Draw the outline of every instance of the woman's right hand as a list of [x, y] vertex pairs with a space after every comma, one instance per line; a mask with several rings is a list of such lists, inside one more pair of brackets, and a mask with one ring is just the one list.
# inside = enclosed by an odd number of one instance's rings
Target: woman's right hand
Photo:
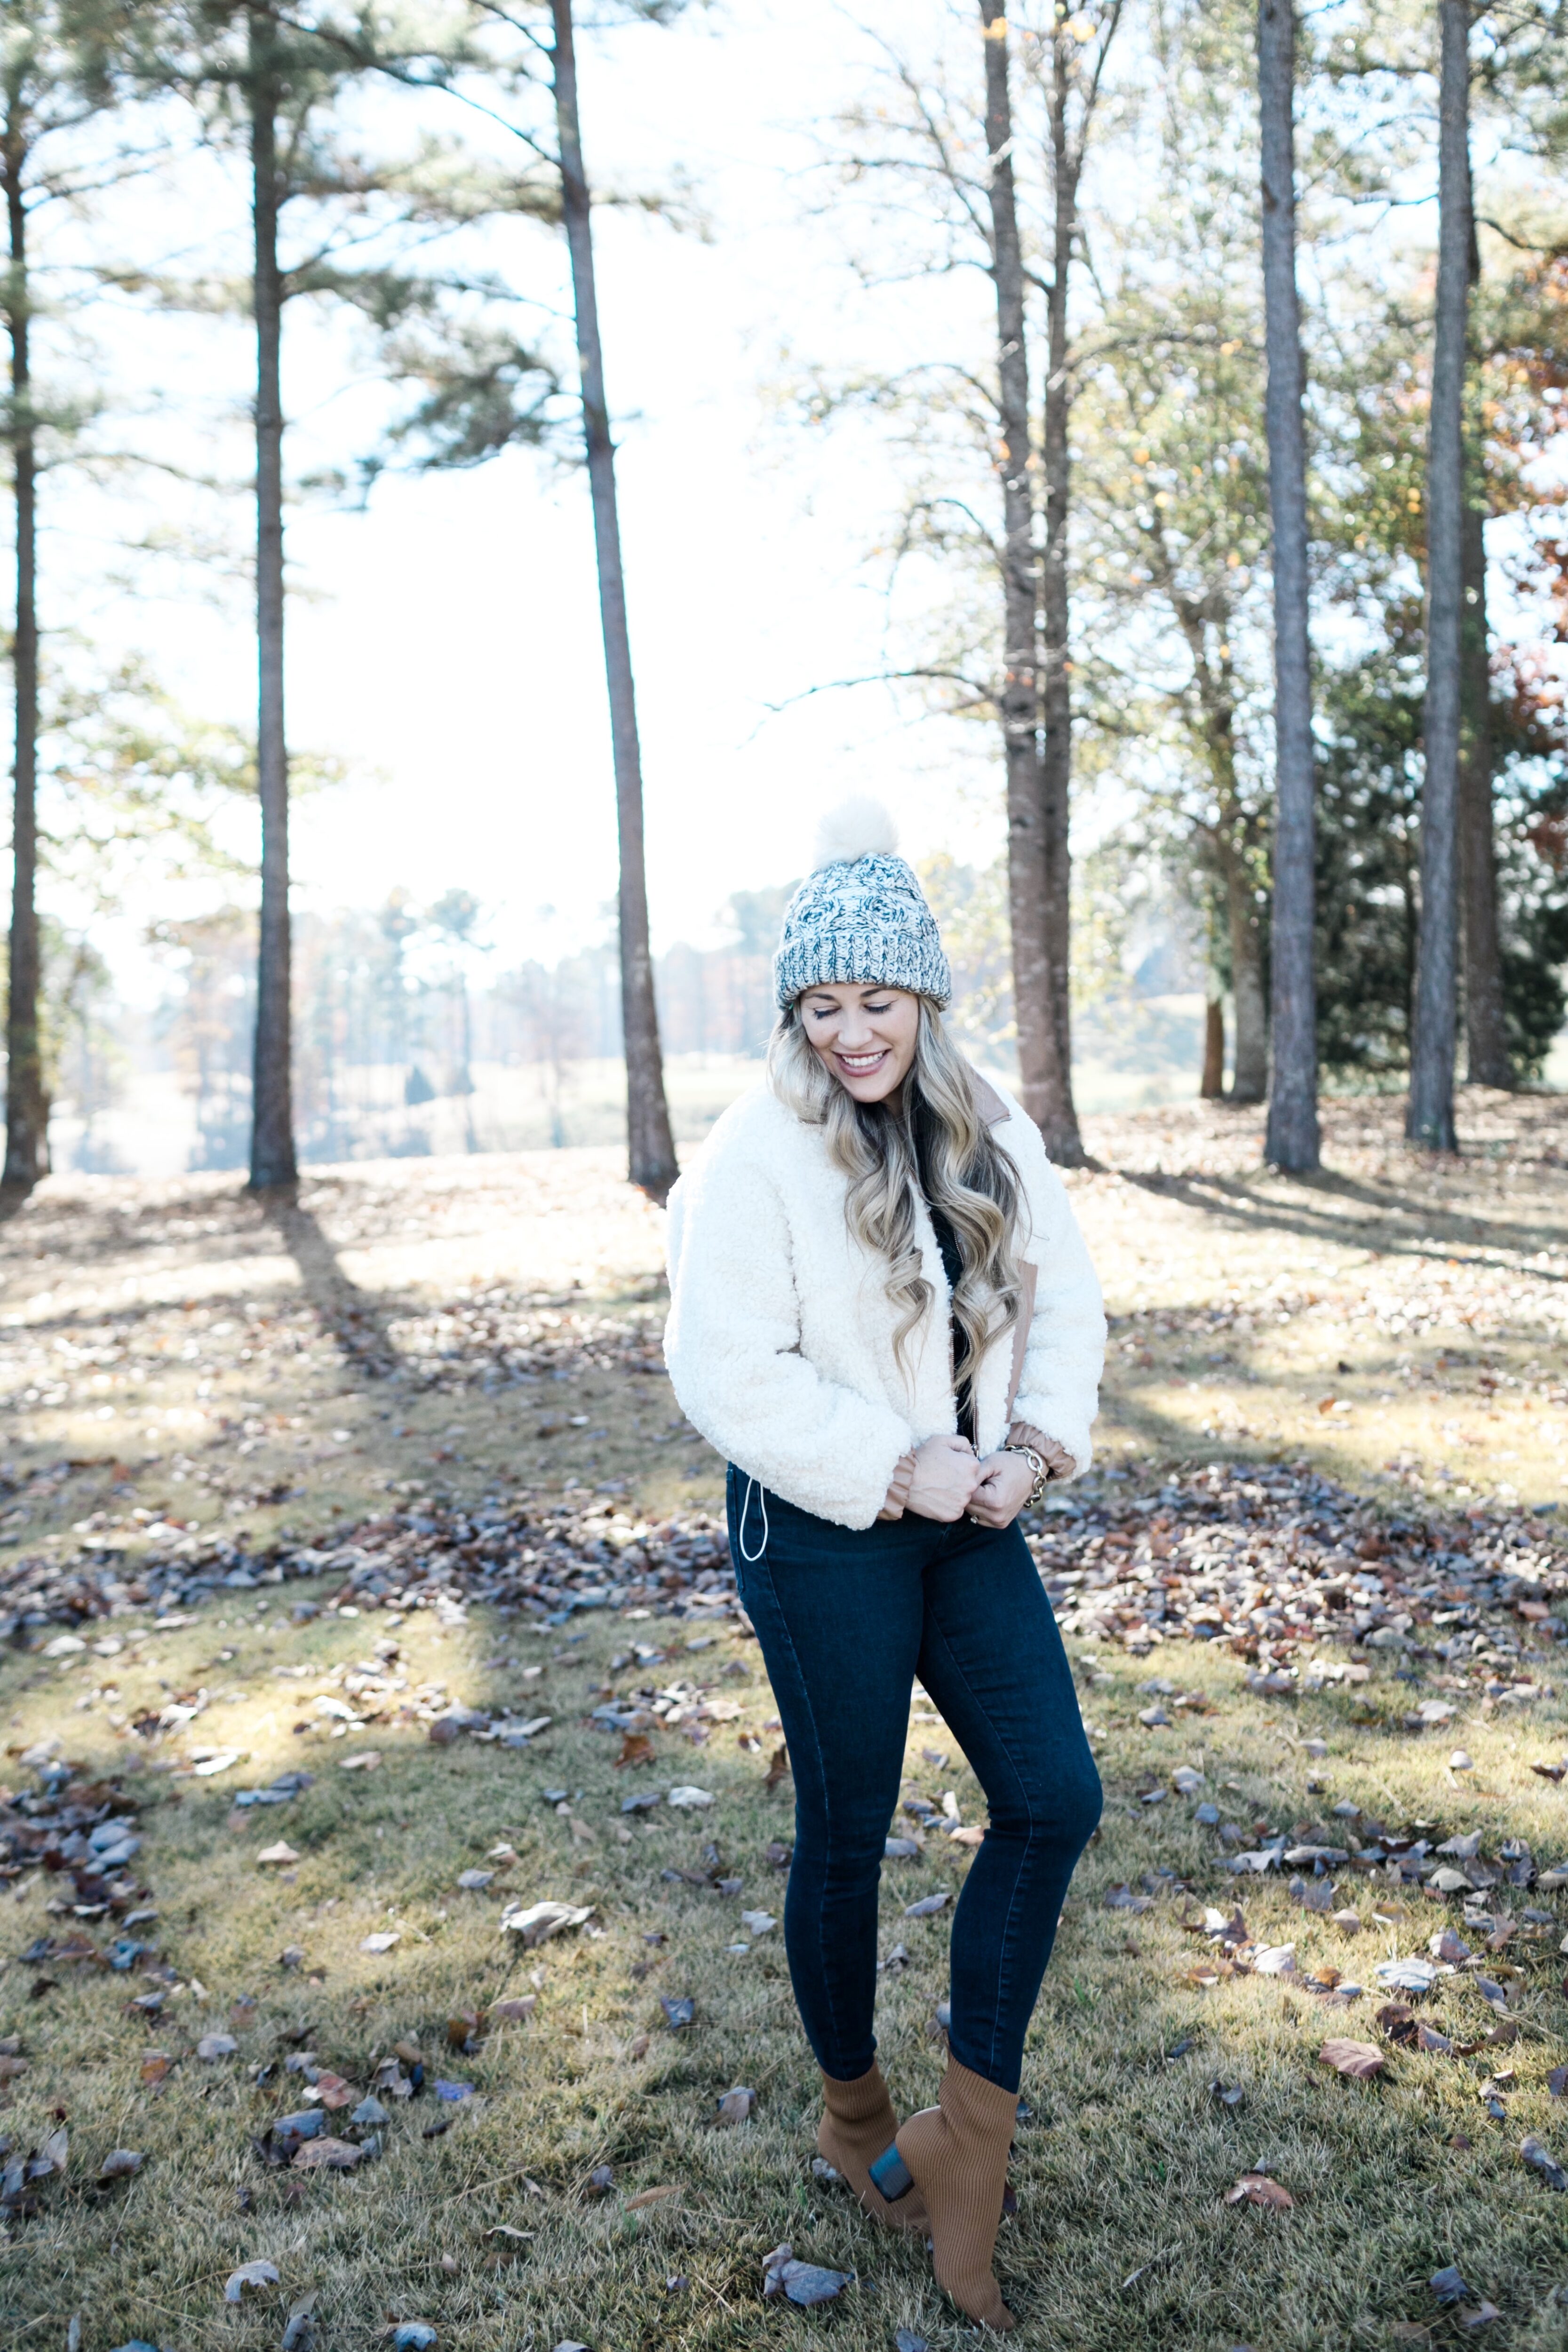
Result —
[[915, 1450], [913, 1476], [905, 1507], [906, 1511], [937, 1522], [954, 1523], [963, 1515], [981, 1475], [981, 1465], [968, 1440], [956, 1435], [943, 1434], [931, 1437]]

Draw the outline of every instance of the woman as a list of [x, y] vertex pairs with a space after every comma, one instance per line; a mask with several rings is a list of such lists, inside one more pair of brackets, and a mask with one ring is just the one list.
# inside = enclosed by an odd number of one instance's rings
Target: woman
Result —
[[[686, 1415], [729, 1460], [729, 1522], [738, 1587], [759, 1638], [788, 1742], [798, 1807], [784, 1923], [793, 1988], [825, 2084], [818, 2147], [873, 2216], [931, 2233], [937, 2281], [967, 2316], [1002, 2329], [1015, 2325], [991, 2271], [1027, 2029], [1071, 1871], [1099, 1817], [1101, 1795], [1055, 1622], [1016, 1521], [1047, 1483], [1088, 1467], [1105, 1330], [1099, 1287], [1060, 1181], [1023, 1110], [970, 1070], [942, 1030], [951, 977], [934, 919], [880, 808], [858, 802], [829, 823], [819, 865], [789, 903], [774, 971], [780, 1012], [765, 1081], [730, 1107], [670, 1198], [668, 1368]], [[917, 1673], [982, 1782], [991, 1818], [952, 1917], [950, 2052], [937, 2105], [898, 2127], [873, 2039], [879, 1866], [903, 1768], [912, 1681]]]

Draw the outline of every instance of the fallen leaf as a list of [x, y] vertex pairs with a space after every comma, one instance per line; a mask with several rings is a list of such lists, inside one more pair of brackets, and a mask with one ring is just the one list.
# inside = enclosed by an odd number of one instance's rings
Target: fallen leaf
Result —
[[786, 2243], [774, 2250], [764, 2261], [763, 2290], [765, 2298], [783, 2293], [788, 2300], [805, 2308], [835, 2298], [852, 2280], [854, 2274], [838, 2273], [817, 2265], [798, 2262], [794, 2257], [792, 2248]]
[[477, 1892], [482, 1891], [488, 1887], [496, 1874], [493, 1870], [471, 1868], [465, 1870], [458, 1874], [457, 1884], [461, 1890]]
[[1500, 2309], [1484, 2298], [1475, 2311], [1458, 2314], [1459, 2325], [1467, 2330], [1473, 2330], [1489, 2324], [1501, 2316]]
[[1319, 2060], [1348, 2077], [1363, 2081], [1371, 2080], [1385, 2064], [1384, 2055], [1374, 2045], [1348, 2039], [1331, 2038], [1324, 2042], [1319, 2053]]
[[1142, 1912], [1152, 1906], [1152, 1897], [1145, 1895], [1134, 1895], [1129, 1884], [1121, 1884], [1109, 1888], [1103, 1898], [1105, 1908]]
[[638, 2211], [649, 2209], [679, 2196], [682, 2192], [680, 2184], [671, 2184], [648, 2189], [626, 2200], [625, 2209], [628, 2211]]
[[258, 2287], [279, 2284], [279, 2273], [276, 2265], [267, 2260], [256, 2260], [235, 2270], [228, 2277], [224, 2289], [225, 2302], [237, 2305], [241, 2302], [244, 2289], [247, 2286]]
[[903, 1916], [911, 1918], [921, 1918], [934, 1916], [945, 1907], [952, 1898], [947, 1892], [938, 1892], [922, 1898], [905, 1907]]
[[301, 2299], [291, 2308], [280, 2339], [279, 2352], [310, 2352], [314, 2339], [315, 2324], [313, 2308], [316, 2297], [313, 2290]]
[[199, 2058], [212, 2063], [235, 2055], [238, 2046], [234, 2036], [223, 2033], [213, 2033], [202, 2037], [197, 2043], [196, 2053]]
[[141, 2066], [141, 2078], [144, 2085], [154, 2086], [162, 2084], [170, 2073], [172, 2062], [166, 2053], [153, 2052], [144, 2054]]
[[1242, 2175], [1226, 2194], [1225, 2203], [1233, 2204], [1247, 2201], [1263, 2208], [1277, 2210], [1293, 2210], [1295, 2200], [1283, 2186], [1264, 2174], [1250, 2172]]
[[1568, 2097], [1568, 2064], [1552, 2069], [1546, 2077], [1546, 2085], [1551, 2095], [1556, 2098]]
[[780, 1744], [774, 1750], [763, 1782], [764, 1791], [771, 1790], [781, 1783], [788, 1775], [790, 1770], [787, 1744]]
[[724, 2095], [717, 2103], [716, 2126], [725, 2127], [740, 2125], [749, 2120], [756, 2105], [756, 2093], [750, 2088], [736, 2086]]
[[256, 1858], [258, 1864], [289, 1864], [297, 1863], [300, 1858], [300, 1854], [283, 1841], [279, 1841], [272, 1845], [258, 1852]]
[[1358, 1912], [1352, 1908], [1334, 1912], [1331, 1916], [1332, 1924], [1349, 1936], [1361, 1932], [1363, 1924]]
[[661, 1998], [661, 2006], [671, 2031], [679, 2031], [690, 2025], [694, 2018], [694, 2000], [691, 1997], [667, 1998]]
[[900, 2327], [895, 2331], [895, 2352], [929, 2352], [928, 2341], [909, 2328]]
[[423, 2321], [408, 2321], [397, 2325], [390, 2331], [393, 2352], [426, 2352], [437, 2342], [437, 2332], [434, 2326]]
[[355, 1752], [339, 1759], [339, 1768], [343, 1770], [367, 1770], [376, 1768], [382, 1759], [380, 1751], [368, 1750]]
[[628, 2061], [637, 2062], [647, 2056], [650, 2044], [650, 2037], [644, 2032], [635, 2037], [627, 2046], [626, 2054]]
[[1568, 2174], [1542, 2142], [1532, 2135], [1521, 2140], [1519, 2152], [1523, 2160], [1539, 2173], [1550, 2188], [1560, 2192], [1568, 2189]]
[[694, 1785], [682, 1785], [671, 1789], [667, 1799], [670, 1806], [679, 1810], [701, 1810], [711, 1806], [715, 1801], [712, 1793]]
[[777, 1925], [776, 1917], [763, 1910], [743, 1910], [741, 1915], [742, 1924], [753, 1937], [771, 1932]]
[[1426, 2024], [1421, 2022], [1416, 2029], [1415, 2045], [1419, 2050], [1444, 2054], [1452, 2054], [1454, 2046], [1450, 2039]]
[[594, 1906], [574, 1906], [553, 1901], [545, 1901], [521, 1910], [510, 1909], [504, 1913], [500, 1923], [501, 1932], [521, 1935], [525, 1948], [532, 1948], [561, 1932], [582, 1927], [593, 1914]]
[[368, 1936], [361, 1941], [360, 1950], [374, 1955], [383, 1955], [393, 1949], [401, 1940], [401, 1931], [378, 1931]]
[[1296, 1948], [1292, 1943], [1261, 1949], [1253, 1955], [1252, 1965], [1257, 1973], [1268, 1975], [1281, 1975], [1294, 1973], [1296, 1967]]
[[537, 2005], [537, 1994], [505, 1999], [491, 2005], [488, 2012], [490, 2021], [519, 2021], [532, 2018]]
[[1431, 1940], [1430, 1948], [1435, 1958], [1445, 1963], [1456, 1966], [1460, 1965], [1470, 1957], [1470, 1949], [1451, 1927], [1446, 1927]]
[[486, 2012], [480, 2011], [460, 2011], [447, 2016], [446, 2034], [448, 2046], [458, 2051], [464, 2050], [469, 2042], [483, 2032]]
[[653, 1741], [647, 1733], [626, 1733], [620, 1753], [615, 1759], [615, 1769], [650, 1765], [656, 1760], [656, 1752]]
[[110, 2180], [132, 2176], [140, 2169], [144, 2160], [143, 2153], [124, 2148], [113, 2148], [106, 2154], [100, 2166], [99, 2177], [100, 2180]]
[[1429, 2284], [1439, 2303], [1450, 2305], [1465, 2300], [1471, 2291], [1457, 2265], [1449, 2265], [1431, 2275]]
[[291, 2166], [297, 2169], [320, 2168], [350, 2169], [360, 2162], [366, 2153], [365, 2147], [328, 2135], [302, 2142], [291, 2158]]
[[314, 2102], [331, 2111], [337, 2111], [353, 2103], [358, 2095], [342, 2076], [329, 2069], [320, 2072], [309, 2094]]

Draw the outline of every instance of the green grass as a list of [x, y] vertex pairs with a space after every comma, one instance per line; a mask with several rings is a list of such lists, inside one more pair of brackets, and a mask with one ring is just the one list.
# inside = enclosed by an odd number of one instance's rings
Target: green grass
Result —
[[[379, 1726], [345, 1744], [380, 1748], [380, 1767], [345, 1774], [325, 1730], [297, 1736], [272, 1685], [205, 1733], [252, 1753], [218, 1782], [139, 1770], [146, 1837], [136, 1864], [160, 1910], [153, 1936], [186, 1986], [151, 2030], [125, 2010], [143, 1980], [58, 1964], [58, 1990], [29, 2000], [30, 1965], [4, 1970], [4, 2024], [28, 2057], [3, 2124], [19, 2147], [67, 2119], [71, 2160], [0, 2252], [9, 2342], [60, 2345], [75, 2312], [89, 2352], [139, 2336], [179, 2349], [276, 2345], [291, 2302], [314, 2290], [321, 2346], [370, 2346], [392, 2318], [427, 2318], [448, 2347], [703, 2346], [816, 2340], [885, 2347], [902, 2325], [945, 2347], [970, 2333], [933, 2291], [924, 2252], [876, 2229], [813, 2172], [815, 2074], [795, 2022], [778, 1929], [732, 1955], [742, 1907], [781, 1907], [767, 1843], [789, 1833], [789, 1797], [734, 1740], [772, 1711], [754, 1646], [732, 1630], [693, 1659], [675, 1618], [635, 1629], [672, 1645], [669, 1667], [741, 1698], [746, 1714], [699, 1748], [664, 1733], [652, 1775], [615, 1771], [615, 1739], [580, 1726], [625, 1630], [596, 1622], [577, 1645], [492, 1621], [442, 1629], [423, 1611], [400, 1628], [410, 1681], [438, 1675], [463, 1697], [499, 1696], [511, 1670], [479, 1667], [500, 1649], [534, 1664], [557, 1726], [524, 1753]], [[1517, 2158], [1526, 2131], [1565, 2153], [1563, 2109], [1543, 2081], [1563, 2055], [1558, 1930], [1511, 1947], [1520, 2040], [1478, 2062], [1391, 2050], [1384, 2079], [1350, 2084], [1316, 2062], [1327, 2034], [1374, 2039], [1376, 1996], [1338, 2011], [1272, 1978], [1240, 1976], [1199, 1991], [1187, 1972], [1210, 1948], [1178, 1921], [1239, 1892], [1182, 1799], [1142, 1809], [1129, 1793], [1145, 1773], [1192, 1759], [1238, 1817], [1293, 1825], [1348, 1797], [1383, 1814], [1522, 1837], [1552, 1860], [1568, 1847], [1563, 1791], [1528, 1774], [1546, 1728], [1460, 1719], [1476, 1785], [1454, 1789], [1440, 1766], [1448, 1742], [1400, 1732], [1401, 1685], [1279, 1705], [1245, 1693], [1238, 1662], [1195, 1647], [1179, 1673], [1215, 1711], [1152, 1733], [1136, 1723], [1147, 1664], [1120, 1659], [1098, 1675], [1090, 1704], [1110, 1795], [1103, 1828], [1079, 1870], [1029, 2042], [1014, 2179], [1020, 2210], [1002, 2229], [997, 2264], [1030, 2345], [1307, 2347], [1391, 2341], [1390, 2322], [1435, 2322], [1438, 2340], [1460, 2340], [1425, 2282], [1450, 2261], [1504, 2313], [1488, 2340], [1532, 2348], [1568, 2343], [1564, 2206]], [[301, 2047], [363, 2089], [376, 2057], [406, 2038], [479, 2095], [433, 2139], [429, 2093], [395, 2110], [383, 2156], [348, 2177], [266, 2170], [250, 2139], [300, 2098], [280, 2061]], [[902, 2105], [932, 2098], [942, 2057], [929, 2023], [945, 1988], [946, 1924], [902, 1917], [919, 1892], [960, 1883], [965, 1852], [940, 1842], [885, 1874], [883, 1945], [912, 1955], [879, 1995], [883, 2060]], [[253, 1682], [274, 1662], [323, 1666], [363, 1654], [382, 1619], [276, 1626], [244, 1596], [145, 1644], [158, 1655], [124, 1693], [200, 1679], [220, 1637]], [[1238, 1882], [1252, 1932], [1369, 1980], [1376, 1958], [1416, 1949], [1458, 1907], [1405, 1895], [1406, 1918], [1349, 1940], [1293, 1907], [1279, 1880]], [[12, 1749], [49, 1729], [92, 1771], [136, 1765], [140, 1743], [72, 1727], [32, 1658], [10, 1656], [0, 1674]], [[760, 2303], [762, 2256], [786, 2236], [801, 2255], [858, 2275], [837, 2305], [807, 2314]], [[521, 1954], [498, 1927], [504, 1899], [593, 1902], [595, 1927]], [[450, 2013], [537, 1989], [535, 2018], [496, 2029], [471, 2057], [444, 2047]], [[226, 1790], [303, 1763], [318, 1776], [307, 1794], [231, 1826]], [[43, 1905], [67, 1880], [45, 1874], [4, 1904], [8, 1951], [65, 1927]], [[626, 1787], [695, 1781], [715, 1792], [710, 1811], [621, 1818]], [[1226, 2188], [1262, 2160], [1297, 2198], [1289, 2215], [1225, 2207]], [[1464, 1975], [1422, 2011], [1455, 2035], [1479, 2037], [1492, 2018]], [[978, 1810], [968, 1774], [921, 1760], [941, 1732], [911, 1729], [911, 1783]], [[1103, 1907], [1109, 1886], [1166, 1869], [1192, 1881], [1140, 1915]], [[247, 1995], [257, 2004], [235, 2060], [204, 2064], [193, 2049]], [[281, 2286], [224, 2306], [228, 2271], [258, 2257], [278, 2264]], [[521, 1857], [481, 1895], [460, 1894], [456, 1877], [504, 1839]], [[660, 1876], [702, 1867], [710, 1842], [744, 1889], [732, 1897]], [[1506, 2124], [1487, 2116], [1476, 2066], [1513, 2063]], [[119, 2145], [145, 2152], [140, 2175], [110, 2189], [94, 2185], [102, 2154]], [[713, 2129], [716, 2101], [738, 2082], [759, 2093], [752, 2122]], [[254, 1856], [280, 1835], [301, 1857], [287, 1880]], [[658, 1996], [692, 1996], [694, 2025], [670, 2032]], [[161, 2095], [141, 2082], [149, 2047], [175, 2060]], [[404, 1940], [379, 1958], [359, 1948], [365, 1935], [395, 1925]], [[680, 2197], [637, 2214], [626, 2200], [673, 2184]], [[559, 1785], [591, 1842], [543, 1801]], [[1245, 2088], [1237, 2110], [1210, 2096], [1215, 2076]], [[1368, 1918], [1383, 1881], [1347, 1885]], [[1310, 1728], [1329, 1742], [1324, 1760], [1298, 1745]]]

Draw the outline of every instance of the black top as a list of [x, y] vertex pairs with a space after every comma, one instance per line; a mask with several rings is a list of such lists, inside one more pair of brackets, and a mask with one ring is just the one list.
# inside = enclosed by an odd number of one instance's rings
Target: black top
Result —
[[[931, 1122], [923, 1105], [919, 1105], [912, 1123], [919, 1174], [951, 1292], [955, 1293], [964, 1270], [959, 1239], [951, 1220], [931, 1202], [930, 1169]], [[968, 1337], [955, 1316], [951, 1324], [953, 1381], [957, 1408], [958, 1433], [977, 1447], [973, 1395], [964, 1371], [971, 1352]]]

